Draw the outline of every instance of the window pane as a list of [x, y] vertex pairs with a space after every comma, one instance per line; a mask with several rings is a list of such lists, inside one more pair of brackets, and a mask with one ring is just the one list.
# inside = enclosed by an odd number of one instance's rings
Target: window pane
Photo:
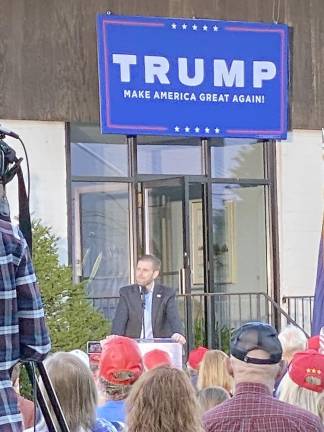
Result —
[[152, 253], [160, 258], [162, 263], [160, 275], [161, 282], [166, 285], [178, 290], [179, 286], [179, 269], [182, 268], [183, 254], [182, 248], [183, 242], [183, 187], [179, 185], [169, 185], [167, 186], [145, 187], [144, 192], [145, 236], [146, 241], [145, 248], [146, 253]]
[[[213, 184], [212, 189], [212, 205], [214, 268], [215, 292], [234, 293], [250, 293], [267, 292], [267, 260], [266, 252], [267, 248], [265, 196], [265, 186], [249, 186], [245, 187], [241, 185]], [[222, 321], [230, 321], [228, 325], [235, 326], [234, 320], [247, 320], [264, 318], [265, 311], [261, 303], [257, 306], [258, 296], [236, 298], [234, 295], [231, 299], [229, 311], [221, 308], [218, 312], [222, 315]]]
[[216, 142], [216, 140], [211, 140], [211, 163], [212, 177], [223, 178], [264, 178], [263, 142], [258, 142], [249, 140], [237, 139], [224, 139], [220, 144], [217, 140], [217, 146], [212, 144]]
[[103, 176], [122, 177], [128, 175], [128, 149], [125, 137], [118, 135], [101, 135], [98, 126], [75, 126], [71, 125], [71, 168], [72, 176]]
[[89, 280], [88, 287], [89, 298], [97, 297], [114, 296], [118, 295], [119, 288], [129, 283], [130, 276], [129, 237], [129, 193], [127, 184], [117, 183], [80, 183], [74, 182], [73, 187], [74, 231], [75, 264], [78, 276]]
[[164, 137], [138, 137], [137, 155], [138, 171], [141, 174], [176, 174], [174, 175], [195, 174], [202, 174], [201, 151], [200, 141], [198, 139], [190, 140], [172, 138], [168, 139]]

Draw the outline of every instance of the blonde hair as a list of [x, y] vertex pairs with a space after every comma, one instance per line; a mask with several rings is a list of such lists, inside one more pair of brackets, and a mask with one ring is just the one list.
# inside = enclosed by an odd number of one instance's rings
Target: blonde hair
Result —
[[[90, 370], [82, 361], [73, 354], [62, 352], [57, 352], [47, 358], [44, 364], [62, 409], [68, 426], [71, 432], [77, 432], [81, 427], [86, 430], [90, 429], [94, 424], [96, 416], [97, 392], [94, 380]], [[44, 395], [48, 403], [49, 408], [52, 412], [51, 404], [49, 398], [45, 390]], [[45, 388], [41, 382], [41, 385], [42, 390]]]
[[209, 387], [215, 387], [219, 386], [223, 388], [229, 392], [231, 392], [233, 388], [233, 379], [229, 374], [226, 365], [226, 361], [228, 358], [227, 354], [219, 350], [209, 350], [204, 356], [199, 369], [197, 385], [198, 390]]
[[193, 387], [185, 373], [181, 370], [167, 366], [164, 366], [146, 371], [134, 384], [126, 401], [126, 422], [128, 426], [128, 432], [177, 432], [181, 431], [190, 432], [203, 432], [203, 430], [199, 405]]
[[297, 327], [293, 325], [288, 325], [279, 333], [278, 337], [281, 343], [283, 351], [283, 359], [289, 363], [296, 352], [305, 351], [307, 347], [307, 340], [306, 336], [302, 330]]
[[220, 404], [226, 400], [230, 398], [230, 393], [223, 388], [218, 386], [216, 387], [208, 387], [203, 389], [199, 391], [197, 395], [200, 405], [202, 413], [203, 413]]
[[301, 387], [293, 381], [287, 373], [283, 379], [281, 385], [281, 389], [279, 397], [280, 400], [302, 408], [306, 410], [311, 412], [319, 417], [319, 402], [322, 394], [305, 388]]

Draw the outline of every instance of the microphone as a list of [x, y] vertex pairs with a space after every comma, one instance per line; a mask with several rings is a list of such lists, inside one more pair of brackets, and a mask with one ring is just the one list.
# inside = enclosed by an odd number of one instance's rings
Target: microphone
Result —
[[19, 139], [19, 135], [12, 131], [6, 128], [1, 125], [0, 126], [0, 136], [1, 134], [4, 135], [9, 136], [16, 139]]

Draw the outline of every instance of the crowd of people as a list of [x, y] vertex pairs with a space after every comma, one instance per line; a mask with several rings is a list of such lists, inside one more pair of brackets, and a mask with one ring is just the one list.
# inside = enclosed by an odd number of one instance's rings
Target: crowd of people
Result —
[[[142, 355], [137, 342], [133, 339], [122, 336], [111, 336], [102, 342], [102, 352], [89, 360], [88, 355], [79, 349], [68, 353], [57, 352], [48, 356], [44, 363], [58, 398], [70, 432], [161, 432], [276, 431], [297, 431], [310, 432], [324, 431], [324, 358], [319, 337], [308, 339], [300, 329], [289, 326], [278, 335], [273, 327], [265, 323], [253, 322], [242, 326], [232, 334], [229, 355], [221, 351], [199, 347], [191, 351], [183, 370], [174, 366], [172, 356], [162, 349], [154, 349]], [[44, 432], [48, 430], [42, 414], [38, 410], [34, 410], [20, 398], [20, 406], [26, 432], [34, 431], [33, 421], [37, 432]], [[12, 381], [17, 381], [17, 371], [13, 371]]]

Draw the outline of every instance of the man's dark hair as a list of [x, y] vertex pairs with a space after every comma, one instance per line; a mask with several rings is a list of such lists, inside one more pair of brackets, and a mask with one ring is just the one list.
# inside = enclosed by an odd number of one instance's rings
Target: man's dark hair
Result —
[[145, 254], [138, 259], [137, 263], [139, 263], [141, 261], [149, 261], [152, 263], [154, 271], [160, 270], [161, 266], [161, 260], [155, 256], [150, 254]]

